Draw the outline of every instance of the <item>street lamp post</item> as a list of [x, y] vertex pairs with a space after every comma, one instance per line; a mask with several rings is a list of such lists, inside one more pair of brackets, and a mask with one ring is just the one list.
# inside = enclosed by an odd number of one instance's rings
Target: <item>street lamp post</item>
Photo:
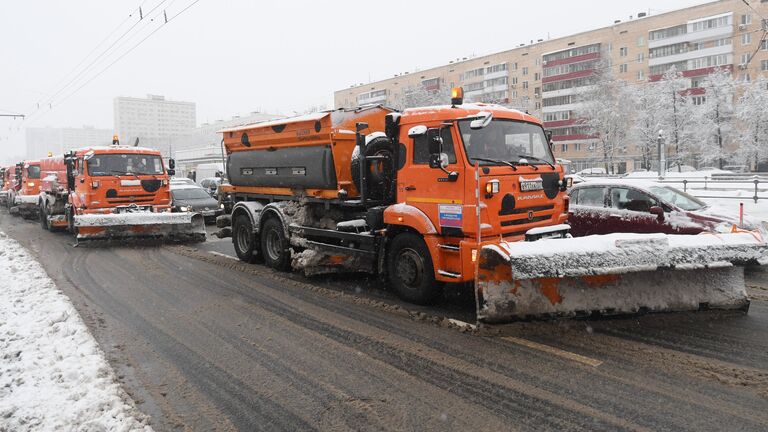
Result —
[[660, 129], [657, 140], [658, 166], [658, 174], [659, 178], [663, 178], [666, 171], [666, 157], [665, 140], [663, 135], [664, 131]]

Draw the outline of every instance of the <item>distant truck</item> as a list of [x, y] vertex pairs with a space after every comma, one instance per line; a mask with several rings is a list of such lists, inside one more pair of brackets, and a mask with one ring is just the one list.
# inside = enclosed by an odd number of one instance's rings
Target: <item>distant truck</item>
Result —
[[24, 161], [17, 164], [15, 168], [15, 178], [16, 188], [11, 190], [9, 197], [11, 204], [10, 210], [12, 214], [17, 214], [26, 219], [34, 219], [37, 215], [37, 206], [38, 196], [40, 192], [40, 178], [41, 174], [40, 167], [40, 161]]
[[3, 206], [9, 208], [11, 207], [9, 198], [12, 189], [15, 189], [15, 165], [4, 167], [0, 167], [0, 206]]
[[173, 160], [169, 161], [169, 170], [165, 168], [159, 150], [130, 146], [121, 146], [116, 136], [111, 146], [89, 147], [70, 151], [63, 156], [48, 158], [41, 160], [43, 180], [42, 190], [36, 202], [42, 227], [46, 229], [66, 228], [79, 240], [116, 239], [139, 237], [170, 238], [184, 240], [205, 241], [204, 216], [191, 212], [171, 212], [171, 200], [168, 174], [173, 172]]
[[199, 185], [204, 179], [217, 178], [221, 178], [225, 170], [223, 163], [205, 163], [197, 165], [195, 172], [195, 180]]

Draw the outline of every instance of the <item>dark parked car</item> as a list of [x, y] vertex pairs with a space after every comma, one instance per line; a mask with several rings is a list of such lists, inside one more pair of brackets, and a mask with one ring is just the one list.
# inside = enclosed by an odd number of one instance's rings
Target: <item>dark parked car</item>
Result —
[[[622, 180], [586, 181], [574, 186], [570, 192], [570, 200], [569, 220], [572, 235], [579, 236], [620, 232], [639, 233], [695, 234], [726, 229], [739, 222], [737, 217], [730, 217], [720, 214], [699, 199], [670, 186], [658, 182]], [[745, 222], [745, 229], [757, 229], [753, 224]]]
[[206, 223], [214, 223], [217, 216], [221, 215], [223, 212], [217, 200], [211, 197], [206, 190], [198, 186], [184, 185], [174, 185], [172, 182], [171, 187], [172, 203], [174, 211], [190, 211], [202, 214]]

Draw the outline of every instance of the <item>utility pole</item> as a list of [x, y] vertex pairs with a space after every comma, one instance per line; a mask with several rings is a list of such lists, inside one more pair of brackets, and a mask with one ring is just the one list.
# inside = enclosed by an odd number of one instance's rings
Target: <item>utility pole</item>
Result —
[[657, 142], [657, 151], [659, 164], [658, 165], [658, 175], [661, 180], [663, 178], [666, 170], [666, 153], [664, 136], [663, 135], [664, 131], [660, 130], [658, 135]]

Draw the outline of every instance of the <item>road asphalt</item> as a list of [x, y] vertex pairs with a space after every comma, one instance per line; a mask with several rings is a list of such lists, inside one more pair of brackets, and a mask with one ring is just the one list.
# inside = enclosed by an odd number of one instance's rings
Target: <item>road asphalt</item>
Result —
[[39, 225], [1, 212], [0, 229], [27, 247], [39, 260], [60, 289], [70, 297], [117, 372], [122, 386], [151, 419], [155, 430], [602, 430], [768, 430], [768, 277], [760, 272], [749, 276], [753, 300], [750, 312], [709, 312], [649, 315], [616, 319], [529, 322], [472, 330], [454, 323], [473, 320], [472, 294], [457, 288], [436, 308], [419, 308], [396, 300], [377, 279], [358, 275], [341, 275], [307, 278], [298, 274], [280, 274], [262, 266], [237, 262], [228, 239], [193, 245], [119, 245], [74, 247], [71, 235], [44, 231]]

